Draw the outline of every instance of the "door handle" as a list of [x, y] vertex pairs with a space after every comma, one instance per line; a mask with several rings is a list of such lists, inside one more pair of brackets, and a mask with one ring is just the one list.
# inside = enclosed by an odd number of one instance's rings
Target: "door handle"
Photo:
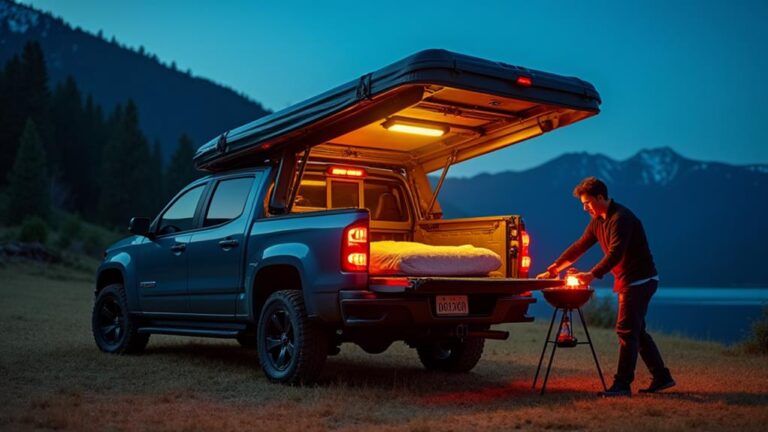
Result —
[[238, 241], [234, 239], [227, 239], [223, 240], [220, 240], [218, 244], [223, 248], [232, 248], [238, 246]]
[[170, 250], [175, 253], [177, 253], [184, 252], [186, 249], [186, 244], [182, 243], [176, 243], [170, 247]]

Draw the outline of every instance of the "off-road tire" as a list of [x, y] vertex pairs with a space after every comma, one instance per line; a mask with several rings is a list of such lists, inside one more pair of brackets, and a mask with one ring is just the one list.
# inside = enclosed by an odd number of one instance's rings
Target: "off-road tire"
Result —
[[274, 293], [266, 300], [261, 312], [257, 329], [257, 351], [264, 373], [270, 381], [289, 384], [310, 384], [318, 378], [328, 354], [329, 346], [329, 335], [327, 331], [308, 319], [302, 292], [295, 290], [282, 290]]
[[463, 340], [456, 339], [437, 341], [428, 341], [420, 343], [416, 348], [420, 360], [426, 369], [449, 372], [467, 372], [474, 368], [480, 359], [483, 352], [485, 339], [481, 338], [467, 338]]
[[147, 345], [150, 334], [139, 334], [137, 322], [129, 313], [127, 300], [123, 284], [112, 284], [103, 288], [95, 297], [92, 313], [92, 331], [96, 344], [101, 351], [114, 354], [127, 354], [141, 352]]

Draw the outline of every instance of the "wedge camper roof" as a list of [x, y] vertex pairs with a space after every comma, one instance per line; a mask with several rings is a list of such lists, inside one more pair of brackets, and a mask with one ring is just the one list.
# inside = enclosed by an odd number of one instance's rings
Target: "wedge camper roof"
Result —
[[[441, 50], [425, 50], [312, 98], [223, 133], [199, 148], [193, 159], [198, 169], [215, 172], [257, 164], [285, 150], [311, 151], [312, 156], [332, 160], [351, 159], [387, 166], [419, 166], [428, 173], [444, 166], [448, 157], [455, 164], [476, 157], [590, 117], [599, 113], [600, 96], [591, 84], [575, 77], [567, 77]], [[415, 126], [423, 133], [425, 128], [430, 135], [394, 132], [397, 124]]]

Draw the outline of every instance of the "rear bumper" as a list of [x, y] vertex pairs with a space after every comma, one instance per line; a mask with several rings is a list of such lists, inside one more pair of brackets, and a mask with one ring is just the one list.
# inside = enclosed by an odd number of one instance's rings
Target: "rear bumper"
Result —
[[434, 295], [393, 296], [367, 291], [340, 291], [339, 296], [343, 322], [347, 327], [394, 327], [413, 326], [426, 327], [449, 326], [462, 324], [487, 326], [495, 324], [533, 321], [533, 317], [527, 315], [528, 306], [537, 301], [533, 297], [520, 295], [495, 295], [469, 294], [469, 314], [465, 316], [437, 316]]

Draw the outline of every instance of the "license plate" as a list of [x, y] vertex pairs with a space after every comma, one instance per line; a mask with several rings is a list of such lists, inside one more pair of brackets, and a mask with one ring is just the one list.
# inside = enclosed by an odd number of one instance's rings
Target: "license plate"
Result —
[[443, 296], [438, 295], [436, 298], [436, 307], [437, 315], [442, 316], [464, 316], [468, 315], [468, 297], [465, 295]]

